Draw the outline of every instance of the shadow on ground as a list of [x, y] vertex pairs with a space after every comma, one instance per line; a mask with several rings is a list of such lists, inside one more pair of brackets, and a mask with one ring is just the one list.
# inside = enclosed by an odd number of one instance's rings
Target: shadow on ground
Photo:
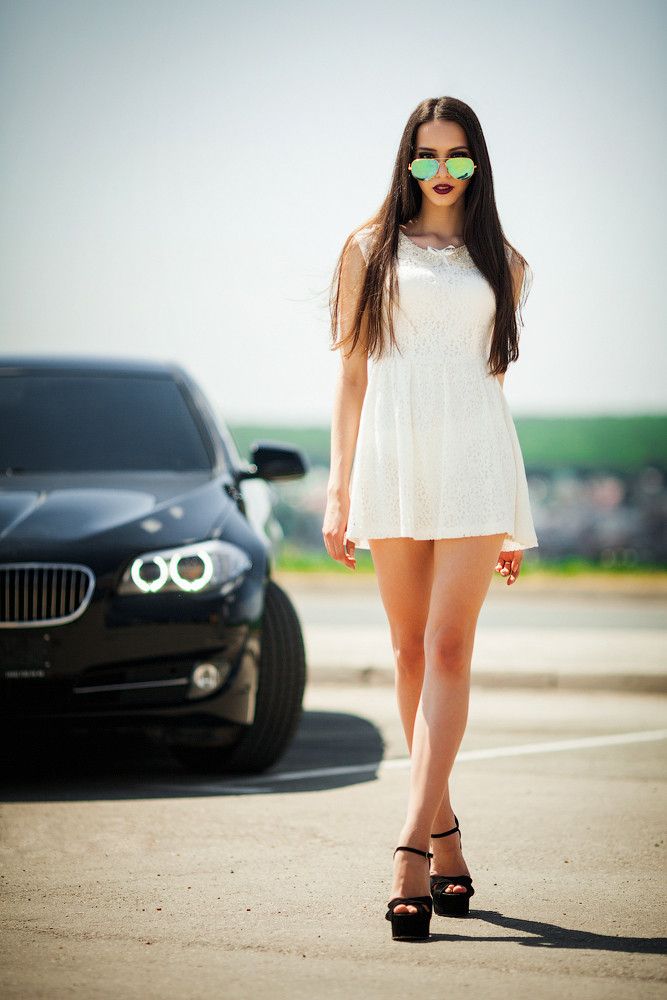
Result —
[[383, 759], [384, 745], [379, 730], [366, 719], [347, 713], [304, 711], [297, 733], [286, 753], [272, 768], [260, 774], [244, 775], [235, 774], [201, 775], [186, 769], [157, 738], [141, 734], [100, 732], [31, 736], [29, 745], [20, 739], [4, 750], [0, 762], [0, 801], [79, 801], [196, 796], [254, 794], [320, 790], [376, 780], [378, 763]]

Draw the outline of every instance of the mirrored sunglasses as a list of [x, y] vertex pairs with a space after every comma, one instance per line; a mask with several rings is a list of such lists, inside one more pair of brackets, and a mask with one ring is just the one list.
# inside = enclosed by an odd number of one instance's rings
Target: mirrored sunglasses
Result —
[[471, 158], [466, 156], [454, 156], [443, 160], [431, 157], [420, 157], [413, 160], [407, 168], [415, 179], [424, 181], [435, 177], [438, 171], [440, 162], [445, 162], [449, 174], [453, 179], [464, 180], [472, 176], [476, 166]]

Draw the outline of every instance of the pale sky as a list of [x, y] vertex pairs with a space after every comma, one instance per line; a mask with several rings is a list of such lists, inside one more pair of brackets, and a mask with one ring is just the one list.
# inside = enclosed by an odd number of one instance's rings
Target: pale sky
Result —
[[491, 2], [405, 4], [385, 0], [235, 4], [202, 0], [48, 0], [16, 0], [0, 4], [0, 351], [112, 354], [175, 359], [187, 368], [230, 421], [329, 423], [338, 356], [329, 350], [328, 286], [346, 235], [375, 211], [386, 194], [401, 133], [411, 111], [423, 98], [453, 95], [470, 104], [480, 119], [490, 151], [498, 209], [505, 232], [532, 265], [534, 284], [524, 313], [519, 362], [508, 370], [505, 387], [513, 414], [647, 413], [667, 408], [665, 313], [665, 182], [666, 145], [664, 44], [667, 7], [660, 2]]

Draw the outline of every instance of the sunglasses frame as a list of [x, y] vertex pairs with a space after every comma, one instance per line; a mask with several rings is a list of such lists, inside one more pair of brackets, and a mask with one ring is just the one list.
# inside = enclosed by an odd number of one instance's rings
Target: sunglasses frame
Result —
[[[440, 164], [444, 162], [450, 177], [457, 180], [466, 180], [471, 179], [477, 166], [470, 156], [452, 156], [444, 158], [440, 158], [432, 156], [426, 157], [415, 157], [408, 166], [408, 172], [414, 177], [412, 173], [412, 164], [418, 160], [428, 160], [437, 161], [438, 166], [434, 174], [427, 178], [413, 178], [416, 180], [421, 180], [425, 181], [430, 180], [437, 176]], [[458, 178], [450, 172], [447, 165], [448, 161], [455, 159], [469, 159], [473, 164], [473, 170], [468, 178]]]

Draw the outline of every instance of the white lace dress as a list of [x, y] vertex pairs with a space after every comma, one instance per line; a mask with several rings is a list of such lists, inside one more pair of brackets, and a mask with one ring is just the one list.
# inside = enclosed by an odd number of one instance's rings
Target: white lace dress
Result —
[[[359, 548], [370, 548], [368, 539], [404, 536], [425, 539], [505, 533], [502, 549], [515, 550], [537, 547], [522, 453], [510, 410], [498, 379], [488, 373], [488, 358], [495, 313], [495, 295], [465, 247], [422, 248], [400, 231], [397, 262], [400, 300], [394, 309], [395, 334], [402, 356], [394, 349], [381, 358], [368, 358], [368, 377], [350, 481], [350, 507], [346, 536]], [[356, 238], [367, 262], [371, 228], [359, 231]], [[524, 304], [533, 278], [526, 268], [520, 303]]]

